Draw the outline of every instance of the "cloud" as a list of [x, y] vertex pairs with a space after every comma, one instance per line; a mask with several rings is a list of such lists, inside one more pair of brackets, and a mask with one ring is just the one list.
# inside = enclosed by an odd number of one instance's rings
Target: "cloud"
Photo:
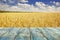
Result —
[[39, 9], [37, 8], [33, 5], [26, 4], [22, 4], [18, 3], [18, 7], [25, 11], [31, 11], [29, 12], [33, 11], [37, 11]]
[[40, 10], [45, 11], [52, 11], [50, 12], [60, 11], [60, 7], [58, 7], [54, 5], [48, 5], [42, 2], [36, 2], [36, 4], [35, 4]]
[[35, 4], [37, 8], [39, 8], [41, 10], [45, 10], [47, 5], [43, 4], [45, 3], [40, 2], [36, 2]]
[[60, 6], [60, 2], [53, 2], [56, 6]]
[[10, 7], [10, 6], [5, 4], [4, 6], [4, 4], [0, 4], [0, 10], [7, 10], [5, 9]]
[[56, 6], [60, 6], [60, 2], [56, 2], [54, 1], [52, 2], [53, 1], [49, 2], [52, 3]]
[[39, 9], [32, 5], [19, 3], [18, 4], [17, 6], [10, 6], [5, 4], [1, 5], [3, 4], [0, 5], [0, 10], [9, 11], [21, 11], [28, 12], [32, 12], [39, 11]]
[[50, 6], [48, 6], [48, 5], [41, 2], [36, 2], [35, 4], [40, 10], [45, 11], [49, 11], [53, 8]]
[[19, 2], [28, 2], [28, 0], [19, 0]]
[[8, 0], [3, 0], [5, 2]]
[[[36, 2], [35, 5], [26, 4], [25, 2], [23, 5], [22, 3], [19, 3], [16, 6], [11, 6], [6, 4], [0, 4], [0, 10], [4, 10], [4, 11], [22, 11], [22, 12], [57, 12], [60, 11], [60, 6], [58, 7], [54, 5], [49, 5], [42, 2]], [[54, 2], [54, 4], [56, 4], [56, 2]], [[53, 3], [53, 2], [52, 2]]]

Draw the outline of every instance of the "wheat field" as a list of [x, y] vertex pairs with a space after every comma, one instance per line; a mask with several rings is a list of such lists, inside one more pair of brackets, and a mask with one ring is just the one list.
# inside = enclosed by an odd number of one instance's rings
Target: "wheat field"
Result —
[[60, 12], [34, 12], [36, 13], [32, 12], [25, 12], [19, 13], [15, 13], [11, 12], [13, 13], [0, 13], [0, 27], [59, 27], [60, 25]]

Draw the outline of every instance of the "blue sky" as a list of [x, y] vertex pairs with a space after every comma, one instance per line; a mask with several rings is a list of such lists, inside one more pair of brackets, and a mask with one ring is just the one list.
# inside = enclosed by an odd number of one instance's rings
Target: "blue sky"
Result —
[[[34, 5], [36, 2], [42, 2], [46, 4], [50, 5], [53, 4], [49, 2], [51, 1], [54, 2], [52, 1], [59, 2], [60, 2], [60, 0], [27, 0], [29, 1], [25, 3], [32, 4]], [[8, 3], [6, 4], [12, 5], [16, 5], [18, 2], [18, 0], [10, 0], [14, 2], [15, 3], [9, 3], [9, 0], [7, 0], [4, 2], [4, 0], [0, 0], [1, 2], [0, 3]]]
[[[6, 9], [8, 10], [9, 9], [9, 10], [11, 9], [13, 11], [12, 9], [14, 9], [15, 10], [16, 9], [17, 12], [17, 8], [19, 12], [21, 10], [23, 11], [24, 10], [24, 11], [28, 11], [29, 10], [30, 11], [31, 10], [31, 11], [34, 11], [37, 10], [37, 11], [53, 11], [54, 10], [54, 11], [60, 11], [60, 0], [0, 0], [0, 10], [6, 10]], [[8, 6], [8, 9], [7, 9], [7, 6]], [[3, 8], [2, 6], [4, 6]], [[4, 5], [1, 4], [4, 4]], [[11, 8], [9, 9], [9, 8]], [[10, 6], [10, 7], [9, 6]], [[5, 8], [6, 8], [6, 9]], [[47, 9], [47, 10], [46, 10]]]
[[31, 4], [35, 4], [35, 2], [42, 2], [48, 4], [50, 4], [50, 1], [60, 2], [60, 0], [28, 0], [29, 2], [27, 3]]

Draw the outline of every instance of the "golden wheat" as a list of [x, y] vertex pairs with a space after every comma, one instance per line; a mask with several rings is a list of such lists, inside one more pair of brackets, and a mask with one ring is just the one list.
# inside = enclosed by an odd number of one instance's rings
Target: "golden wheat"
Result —
[[0, 13], [0, 27], [49, 27], [47, 26], [52, 27], [59, 27], [60, 25], [60, 12], [54, 13], [50, 12], [52, 13], [44, 12], [46, 13], [42, 12], [38, 13], [39, 12], [35, 13]]

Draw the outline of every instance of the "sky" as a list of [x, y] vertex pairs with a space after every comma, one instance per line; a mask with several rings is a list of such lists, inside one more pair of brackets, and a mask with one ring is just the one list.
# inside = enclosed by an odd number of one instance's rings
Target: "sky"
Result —
[[40, 11], [46, 12], [47, 11], [56, 12], [60, 11], [60, 0], [0, 0], [0, 10], [5, 11], [19, 11], [32, 12], [42, 12]]

